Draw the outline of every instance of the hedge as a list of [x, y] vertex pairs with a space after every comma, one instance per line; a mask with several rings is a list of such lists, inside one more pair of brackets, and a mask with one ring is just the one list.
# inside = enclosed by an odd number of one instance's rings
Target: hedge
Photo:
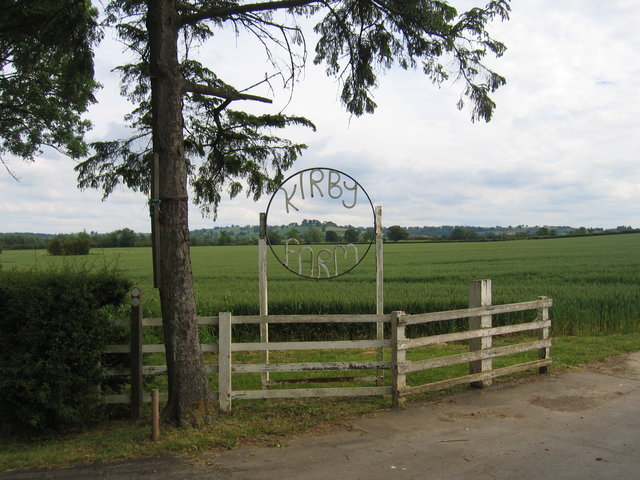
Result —
[[115, 309], [122, 304], [131, 283], [114, 272], [66, 271], [36, 271], [24, 272], [0, 270], [0, 424], [4, 433], [17, 431], [26, 433], [69, 430], [95, 421], [102, 411], [97, 388], [104, 376], [100, 361], [103, 348], [114, 339], [118, 332], [112, 321]]

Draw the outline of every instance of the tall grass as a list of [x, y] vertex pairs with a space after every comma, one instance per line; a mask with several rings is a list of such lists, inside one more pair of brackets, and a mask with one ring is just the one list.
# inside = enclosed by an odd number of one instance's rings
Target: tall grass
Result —
[[[482, 278], [493, 279], [493, 304], [529, 301], [542, 295], [555, 299], [552, 314], [554, 334], [585, 335], [640, 332], [640, 234], [480, 243], [390, 244], [384, 245], [385, 311], [402, 310], [411, 314], [467, 307], [467, 282]], [[375, 313], [375, 263], [372, 251], [360, 265], [348, 275], [329, 280], [312, 280], [298, 277], [285, 270], [270, 254], [269, 259], [269, 310], [270, 314], [317, 313]], [[231, 311], [236, 314], [257, 314], [259, 308], [257, 247], [252, 246], [192, 247], [192, 262], [199, 315], [214, 315], [221, 311]], [[145, 317], [160, 316], [159, 298], [152, 285], [151, 250], [144, 248], [92, 250], [86, 261], [114, 265], [145, 291]], [[5, 269], [13, 267], [23, 269], [66, 260], [48, 255], [43, 251], [4, 251], [0, 258]]]

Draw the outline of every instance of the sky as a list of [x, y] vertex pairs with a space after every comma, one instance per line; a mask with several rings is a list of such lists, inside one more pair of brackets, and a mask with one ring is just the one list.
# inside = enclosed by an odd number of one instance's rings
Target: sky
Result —
[[[339, 84], [318, 66], [308, 65], [290, 100], [287, 92], [254, 92], [274, 96], [273, 104], [242, 105], [255, 112], [305, 115], [317, 125], [317, 132], [293, 128], [287, 135], [309, 147], [287, 174], [313, 167], [335, 168], [351, 176], [366, 190], [373, 204], [382, 206], [384, 226], [461, 225], [560, 225], [613, 228], [622, 224], [640, 228], [640, 63], [637, 59], [640, 46], [640, 3], [635, 0], [513, 0], [510, 21], [493, 23], [488, 30], [509, 48], [503, 57], [487, 61], [508, 83], [493, 95], [497, 105], [492, 122], [471, 122], [470, 111], [455, 108], [464, 85], [451, 81], [435, 87], [420, 73], [396, 68], [380, 75], [375, 97], [378, 107], [375, 114], [356, 118], [345, 112], [339, 101]], [[72, 233], [82, 231], [104, 233], [123, 228], [150, 232], [147, 196], [120, 187], [104, 202], [100, 191], [78, 190], [73, 160], [46, 149], [33, 164], [7, 158], [19, 183], [0, 168], [0, 232]], [[87, 116], [95, 125], [88, 140], [112, 140], [125, 132], [123, 117], [132, 108], [119, 94], [119, 77], [110, 70], [128, 59], [123, 46], [108, 36], [96, 54], [96, 74], [103, 87]], [[242, 89], [261, 79], [267, 68], [262, 50], [256, 44], [223, 31], [199, 50], [205, 61], [220, 77]], [[224, 195], [217, 219], [202, 217], [197, 206], [190, 207], [190, 230], [232, 225], [256, 225], [270, 198], [265, 197], [255, 203], [241, 194], [233, 200]], [[460, 10], [476, 3], [466, 0], [450, 2]]]

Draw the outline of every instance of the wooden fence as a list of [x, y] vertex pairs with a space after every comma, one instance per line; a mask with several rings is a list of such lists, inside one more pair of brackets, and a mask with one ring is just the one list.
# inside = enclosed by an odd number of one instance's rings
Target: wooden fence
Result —
[[[223, 411], [231, 411], [234, 399], [330, 397], [391, 395], [393, 406], [401, 406], [407, 395], [432, 391], [467, 383], [477, 387], [488, 386], [493, 378], [531, 369], [537, 369], [543, 374], [551, 363], [549, 330], [552, 324], [548, 314], [553, 301], [544, 297], [529, 302], [503, 305], [491, 305], [491, 280], [480, 280], [469, 283], [469, 308], [458, 310], [413, 315], [397, 312], [385, 315], [302, 315], [234, 316], [228, 312], [221, 313], [216, 317], [199, 318], [200, 325], [218, 325], [218, 344], [201, 344], [202, 351], [217, 354], [217, 364], [207, 364], [207, 371], [218, 375], [218, 392], [214, 392]], [[377, 326], [386, 324], [391, 337], [378, 340], [356, 340], [288, 342], [233, 342], [232, 325], [258, 324], [262, 326], [267, 325], [303, 323], [368, 323]], [[144, 354], [165, 352], [164, 345], [149, 345], [142, 342], [144, 327], [161, 327], [161, 319], [142, 319], [140, 301], [135, 296], [132, 305], [131, 328], [132, 340], [130, 345], [109, 345], [104, 352], [130, 354], [131, 368], [108, 372], [112, 375], [131, 375], [131, 389], [129, 394], [106, 395], [102, 398], [108, 403], [130, 403], [133, 417], [140, 417], [143, 403], [150, 401], [150, 395], [143, 394], [143, 376], [166, 374], [166, 365], [144, 365]], [[379, 375], [349, 378], [354, 380], [375, 382], [373, 386], [342, 386], [323, 388], [278, 388], [280, 382], [267, 382], [262, 389], [248, 390], [233, 390], [232, 383], [233, 374], [250, 373], [350, 371], [371, 371], [389, 370], [391, 374], [387, 385], [381, 384]], [[301, 351], [302, 350], [349, 350], [354, 352], [354, 360], [335, 362], [295, 363], [234, 363], [233, 354], [239, 352]], [[458, 377], [412, 386], [407, 385], [407, 374], [464, 363], [469, 363], [469, 373]], [[406, 338], [406, 328], [412, 325], [468, 319], [468, 330], [418, 338]], [[414, 361], [407, 360], [407, 352], [413, 349], [424, 349], [434, 345], [463, 341], [468, 342], [468, 352]], [[493, 368], [493, 359], [533, 350], [538, 350], [538, 359], [500, 368]], [[511, 325], [493, 326], [493, 317], [497, 315], [535, 310], [535, 318], [531, 321]], [[537, 332], [537, 339], [496, 347], [492, 346], [494, 337], [524, 333]], [[362, 361], [358, 354], [364, 349], [390, 352], [390, 360]], [[344, 377], [326, 377], [302, 379], [280, 383], [327, 382], [344, 383]], [[166, 393], [159, 398], [166, 401]]]

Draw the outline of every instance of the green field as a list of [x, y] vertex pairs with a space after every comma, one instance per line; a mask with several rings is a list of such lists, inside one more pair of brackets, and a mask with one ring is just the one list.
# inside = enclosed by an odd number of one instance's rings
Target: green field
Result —
[[[640, 343], [640, 233], [610, 236], [477, 243], [385, 244], [385, 279], [386, 311], [399, 310], [415, 313], [467, 307], [467, 282], [481, 278], [493, 279], [493, 304], [528, 301], [543, 295], [555, 299], [553, 310], [553, 369], [562, 369], [619, 354], [638, 350]], [[0, 438], [0, 471], [18, 468], [64, 466], [91, 461], [103, 461], [132, 456], [225, 449], [244, 442], [281, 443], [290, 434], [341, 422], [351, 417], [388, 408], [389, 400], [380, 396], [343, 399], [312, 399], [262, 402], [237, 400], [234, 404], [234, 415], [219, 415], [213, 425], [203, 430], [185, 430], [164, 426], [161, 442], [149, 442], [148, 420], [110, 422], [73, 434], [34, 441], [30, 439]], [[375, 311], [375, 281], [372, 254], [353, 273], [333, 280], [315, 281], [296, 277], [270, 258], [269, 291], [271, 313], [370, 313]], [[193, 265], [199, 313], [207, 316], [229, 310], [239, 314], [258, 313], [257, 247], [196, 247], [192, 249]], [[145, 317], [159, 316], [159, 300], [152, 284], [150, 248], [96, 250], [83, 257], [52, 257], [41, 251], [4, 251], [0, 256], [3, 269], [58, 268], [62, 265], [116, 268], [145, 290]], [[347, 352], [333, 351], [273, 352], [273, 361], [340, 361]], [[433, 370], [411, 374], [409, 384], [419, 384], [465, 374], [467, 367], [458, 365], [445, 372]], [[407, 352], [410, 359], [427, 358], [466, 351], [466, 345], [448, 344]], [[234, 375], [234, 388], [260, 388], [259, 374]], [[236, 361], [259, 361], [257, 352], [238, 352]], [[158, 375], [148, 387], [165, 388], [165, 377]], [[145, 361], [154, 364], [164, 362], [160, 354], [148, 354]], [[518, 339], [496, 339], [498, 344]], [[496, 359], [497, 366], [511, 359]], [[512, 361], [527, 361], [531, 358], [519, 358]], [[276, 379], [288, 377], [285, 372]], [[127, 317], [126, 306], [121, 315]]]
[[[402, 310], [411, 314], [467, 307], [468, 281], [481, 278], [493, 279], [493, 304], [529, 301], [543, 295], [553, 299], [552, 317], [554, 334], [585, 335], [638, 332], [640, 327], [640, 234], [498, 242], [452, 243], [384, 244], [385, 311]], [[372, 251], [352, 273], [330, 280], [311, 280], [298, 277], [283, 268], [270, 253], [269, 264], [269, 313], [375, 313], [375, 273], [374, 256]], [[192, 259], [199, 315], [214, 315], [221, 311], [231, 311], [236, 314], [258, 314], [257, 247], [253, 246], [192, 247]], [[158, 295], [152, 286], [151, 251], [145, 248], [95, 249], [86, 257], [51, 257], [44, 251], [4, 251], [0, 257], [4, 269], [48, 268], [63, 263], [87, 263], [96, 267], [115, 267], [145, 291], [145, 317], [155, 317], [160, 315]]]

